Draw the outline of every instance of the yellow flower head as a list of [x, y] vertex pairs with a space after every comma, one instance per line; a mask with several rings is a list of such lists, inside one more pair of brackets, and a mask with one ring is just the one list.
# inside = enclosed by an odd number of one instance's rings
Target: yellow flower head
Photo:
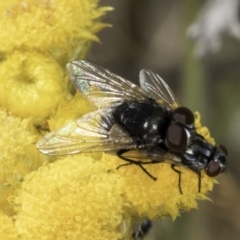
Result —
[[112, 239], [121, 239], [122, 234], [120, 230], [123, 214], [122, 206], [123, 204], [121, 182], [119, 176], [111, 172], [109, 168], [103, 163], [95, 160], [88, 156], [75, 155], [73, 156], [67, 156], [53, 164], [50, 164], [27, 176], [21, 190], [16, 198], [16, 202], [18, 206], [16, 221], [16, 227], [22, 239], [47, 239], [51, 240], [60, 239], [97, 239], [101, 240]]
[[[175, 168], [181, 172], [181, 181], [180, 183], [183, 194], [180, 194], [178, 185], [179, 183], [179, 175], [171, 169], [171, 165], [166, 163], [159, 163], [155, 164], [144, 165], [144, 168], [152, 175], [158, 179], [154, 181], [136, 165], [128, 165], [119, 168], [118, 172], [121, 176], [124, 188], [124, 198], [126, 206], [130, 206], [127, 210], [127, 215], [143, 218], [157, 219], [166, 216], [170, 216], [174, 219], [179, 215], [181, 211], [187, 211], [193, 208], [197, 208], [197, 199], [208, 199], [205, 194], [212, 189], [216, 179], [207, 176], [203, 170], [201, 173], [201, 180], [200, 193], [199, 190], [199, 180], [198, 175], [188, 168], [184, 166], [178, 166]], [[108, 163], [110, 168], [114, 169], [124, 163], [121, 159], [105, 154], [103, 158], [103, 161]], [[207, 128], [201, 126], [199, 113], [195, 113], [196, 118], [195, 121], [198, 133], [204, 133], [203, 135], [207, 140], [211, 140], [209, 132]]]
[[75, 58], [84, 56], [90, 45], [90, 41], [95, 41], [99, 39], [94, 35], [100, 30], [107, 25], [100, 22], [100, 17], [104, 15], [107, 11], [113, 9], [109, 7], [98, 7], [99, 0], [58, 0], [54, 1], [50, 0], [39, 0], [41, 1], [29, 0], [22, 1], [16, 0], [11, 0], [9, 1], [1, 1], [0, 6], [0, 30], [0, 52], [4, 54], [13, 52], [15, 50], [33, 50], [50, 54], [53, 57], [64, 64]]
[[[179, 183], [179, 177], [177, 173], [171, 169], [170, 164], [164, 163], [153, 164], [147, 165], [143, 165], [145, 169], [158, 180], [154, 181], [136, 165], [121, 166], [117, 171], [116, 168], [125, 163], [120, 159], [108, 154], [103, 154], [102, 161], [104, 162], [120, 176], [122, 187], [123, 195], [124, 216], [123, 221], [125, 228], [126, 240], [131, 234], [132, 225], [137, 222], [146, 218], [151, 219], [162, 219], [166, 217], [170, 217], [174, 220], [183, 211], [187, 211], [198, 207], [197, 200], [209, 200], [207, 193], [212, 190], [216, 180], [215, 178], [208, 177], [204, 171], [201, 172], [201, 187], [199, 193], [199, 179], [197, 174], [187, 167], [181, 166], [175, 168], [181, 172], [181, 181], [180, 183], [183, 194], [180, 194], [178, 185]], [[197, 132], [207, 139], [206, 140], [213, 142], [214, 141], [210, 136], [208, 129], [204, 126], [201, 126], [199, 113], [195, 112], [195, 125], [197, 128]]]
[[54, 110], [67, 89], [67, 82], [63, 70], [55, 60], [37, 53], [27, 52], [24, 53], [16, 52], [0, 64], [0, 87], [1, 91], [0, 98], [0, 105], [6, 109], [7, 109], [16, 115], [22, 118], [27, 118], [32, 117], [34, 124], [42, 123]]
[[9, 198], [11, 196], [15, 194], [15, 192], [20, 186], [25, 176], [25, 175], [38, 168], [42, 163], [47, 161], [48, 158], [38, 152], [35, 146], [36, 136], [31, 130], [32, 121], [29, 119], [22, 120], [11, 115], [6, 113], [6, 111], [0, 108], [0, 128], [1, 134], [0, 149], [1, 153], [0, 158], [0, 206], [2, 211], [10, 215], [13, 213], [13, 207], [12, 203]]
[[68, 123], [74, 119], [78, 119], [79, 118], [90, 111], [90, 110], [94, 108], [92, 106], [87, 99], [82, 96], [79, 92], [75, 92], [77, 93], [73, 96], [69, 94], [67, 98], [61, 100], [57, 108], [56, 112], [53, 113], [48, 121], [50, 131], [56, 130], [60, 128]]
[[3, 215], [0, 211], [0, 227], [1, 225], [0, 232], [0, 239], [9, 240], [15, 240], [19, 239], [18, 236], [17, 232], [14, 226], [14, 221], [9, 217], [5, 215]]
[[[173, 167], [162, 159], [162, 162], [147, 162], [150, 163], [141, 165], [127, 163], [115, 156], [108, 154], [103, 154], [101, 161], [109, 170], [106, 174], [113, 173], [119, 176], [120, 181], [118, 182], [121, 189], [123, 222], [131, 217], [136, 218], [147, 218], [156, 219], [169, 216], [174, 219], [179, 215], [180, 211], [186, 211], [192, 208], [197, 208], [197, 199], [207, 199], [206, 194], [214, 185], [215, 179], [208, 177], [203, 170], [201, 176], [183, 164], [178, 165]], [[80, 152], [89, 152], [98, 150], [103, 151], [106, 149], [112, 149], [117, 143], [118, 138], [111, 139], [111, 135], [105, 130], [107, 123], [103, 121], [102, 114], [98, 114], [101, 109], [95, 114], [94, 112], [89, 115], [85, 115], [82, 119], [76, 121], [72, 121], [66, 126], [55, 132], [51, 133], [39, 142], [37, 146], [44, 154], [70, 154]], [[59, 109], [58, 114], [51, 119], [51, 129], [55, 129], [59, 122], [64, 123], [64, 119], [70, 120], [68, 116], [72, 116], [74, 120], [78, 117], [74, 113], [74, 108], [67, 107], [69, 102], [64, 105], [60, 106], [64, 109]], [[95, 94], [101, 94], [98, 88], [93, 85], [94, 90], [92, 92], [88, 89], [93, 86], [84, 85], [81, 81], [81, 75], [85, 80], [86, 76], [80, 71], [76, 71], [79, 82], [77, 86], [88, 94], [90, 99], [94, 99]], [[207, 128], [201, 126], [200, 120], [200, 116], [197, 112], [195, 115], [195, 125], [197, 132], [213, 144], [213, 140], [211, 139]], [[72, 101], [75, 106], [77, 101], [82, 102], [82, 99], [73, 98], [76, 102]], [[80, 115], [84, 114], [84, 105]], [[93, 158], [99, 161], [100, 156]], [[103, 110], [108, 114], [108, 109]], [[90, 77], [86, 74], [88, 78], [92, 78], [90, 73]], [[119, 145], [123, 142], [121, 138]], [[85, 156], [91, 156], [91, 154], [86, 154]], [[85, 157], [82, 153], [80, 157]], [[154, 176], [157, 180], [153, 181]], [[103, 145], [101, 139], [104, 141]]]
[[[89, 106], [79, 94], [71, 96], [66, 76], [62, 67], [65, 63], [77, 58], [84, 56], [92, 41], [97, 41], [96, 33], [107, 25], [100, 22], [100, 18], [111, 8], [107, 7], [98, 7], [99, 0], [28, 0], [22, 1], [14, 0], [0, 2], [0, 52], [2, 59], [0, 66], [0, 106], [25, 120], [7, 114], [5, 110], [0, 110], [1, 142], [0, 146], [2, 153], [0, 159], [1, 170], [0, 181], [0, 201], [1, 211], [0, 220], [1, 224], [0, 235], [7, 239], [16, 239], [17, 234], [21, 239], [120, 239], [128, 234], [132, 218], [149, 218], [154, 219], [170, 216], [174, 219], [179, 215], [180, 211], [198, 207], [196, 199], [207, 199], [206, 194], [214, 185], [216, 179], [207, 177], [205, 173], [201, 172], [201, 191], [199, 192], [199, 177], [192, 170], [183, 166], [176, 167], [181, 173], [182, 178], [180, 183], [183, 194], [179, 192], [179, 175], [171, 169], [169, 164], [164, 163], [144, 165], [147, 171], [157, 178], [155, 182], [136, 165], [123, 166], [117, 170], [118, 166], [125, 163], [114, 155], [106, 154], [90, 154], [67, 155], [49, 164], [51, 158], [40, 154], [35, 147], [36, 136], [30, 128], [31, 123], [41, 124], [48, 120], [50, 130], [54, 130], [69, 121], [74, 120], [89, 111]], [[196, 114], [195, 124], [197, 131], [213, 144], [207, 129], [201, 126], [199, 114]], [[9, 216], [15, 215], [14, 222], [9, 218], [3, 215], [2, 211]], [[8, 232], [4, 237], [3, 232]]]
[[[109, 170], [108, 166], [99, 161], [95, 165], [95, 160], [89, 156], [79, 155], [73, 157], [68, 156], [62, 160], [48, 165], [52, 158], [39, 153], [35, 146], [37, 132], [33, 130], [32, 125], [42, 124], [51, 116], [55, 116], [59, 121], [48, 120], [51, 129], [57, 127], [66, 120], [58, 110], [57, 106], [70, 114], [74, 118], [86, 112], [87, 107], [81, 108], [85, 104], [79, 95], [70, 96], [68, 82], [64, 72], [65, 63], [85, 55], [92, 41], [99, 41], [95, 34], [108, 25], [100, 22], [100, 19], [111, 7], [98, 7], [99, 0], [58, 0], [54, 1], [42, 0], [38, 1], [34, 0], [21, 1], [17, 0], [10, 0], [0, 2], [0, 59], [0, 90], [0, 106], [1, 138], [0, 146], [1, 150], [0, 165], [0, 203], [1, 211], [0, 220], [1, 224], [0, 233], [0, 239], [118, 239], [122, 237], [120, 226], [123, 218], [122, 205], [122, 188], [119, 176]], [[83, 159], [83, 164], [79, 164], [79, 158]], [[80, 99], [81, 105], [77, 103], [76, 99]], [[94, 159], [100, 158], [97, 154]]]
[[[107, 154], [102, 154], [95, 155], [88, 153], [76, 155], [79, 160], [79, 167], [83, 166], [87, 168], [91, 169], [101, 163], [105, 166], [105, 170], [104, 174], [117, 177], [118, 181], [114, 183], [116, 187], [120, 189], [119, 196], [112, 195], [112, 199], [107, 202], [113, 201], [122, 206], [116, 211], [123, 216], [122, 221], [125, 226], [125, 230], [121, 232], [127, 235], [131, 227], [131, 220], [136, 218], [141, 219], [146, 218], [157, 219], [169, 216], [174, 219], [179, 215], [181, 211], [188, 211], [193, 208], [197, 208], [197, 199], [208, 199], [206, 193], [212, 189], [216, 179], [207, 176], [203, 170], [201, 173], [201, 187], [199, 193], [199, 179], [198, 175], [188, 168], [183, 166], [178, 166], [175, 168], [181, 172], [181, 181], [180, 183], [183, 194], [180, 194], [179, 187], [179, 175], [171, 169], [171, 165], [166, 163], [150, 164], [144, 166], [148, 172], [158, 179], [154, 182], [149, 176], [144, 173], [140, 167], [136, 165], [131, 165], [120, 167], [117, 171], [117, 167], [126, 162], [113, 155]], [[58, 125], [67, 123], [64, 119], [70, 120], [69, 116], [75, 119], [78, 117], [74, 112], [80, 111], [80, 115], [84, 114], [87, 108], [80, 95], [76, 95], [71, 101], [61, 104], [57, 114], [50, 120], [50, 128], [55, 129], [61, 127]], [[209, 133], [206, 127], [201, 126], [199, 113], [195, 113], [195, 124], [198, 133], [202, 135], [209, 141], [214, 141], [210, 137]], [[110, 230], [119, 234], [120, 224], [117, 229], [113, 228]], [[86, 204], [92, 209], [91, 204], [92, 201], [87, 200]], [[96, 162], [89, 161], [92, 157]], [[79, 109], [75, 110], [77, 105], [79, 105]], [[93, 181], [88, 177], [88, 182]], [[100, 193], [99, 198], [103, 197]], [[91, 224], [90, 218], [88, 223]], [[80, 200], [85, 202], [85, 199]], [[74, 106], [67, 106], [69, 104]]]

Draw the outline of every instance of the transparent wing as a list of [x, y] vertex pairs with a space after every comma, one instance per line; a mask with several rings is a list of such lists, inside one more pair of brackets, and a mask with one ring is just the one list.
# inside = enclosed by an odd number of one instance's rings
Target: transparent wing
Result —
[[114, 74], [100, 66], [96, 64], [86, 60], [78, 60], [67, 64], [67, 70], [71, 80], [76, 89], [82, 92], [96, 107], [101, 108], [106, 108], [110, 106], [116, 106], [124, 101], [139, 100], [147, 98], [147, 97], [143, 90], [139, 87], [129, 81]]
[[153, 147], [151, 148], [145, 148], [131, 149], [123, 154], [122, 155], [123, 157], [136, 161], [136, 162], [141, 161], [142, 164], [164, 163], [165, 163], [177, 165], [181, 165], [182, 163], [181, 159], [179, 158], [174, 154], [164, 150], [158, 147]]
[[42, 153], [50, 155], [59, 155], [72, 154], [86, 152], [92, 152], [115, 151], [121, 149], [130, 149], [136, 147], [132, 139], [127, 132], [124, 131], [119, 125], [115, 124], [111, 114], [111, 109], [102, 109], [89, 113], [85, 115], [81, 118], [75, 121], [71, 122], [64, 127], [54, 132], [48, 134], [37, 143], [37, 147]]
[[141, 88], [145, 91], [148, 96], [154, 99], [162, 105], [163, 105], [172, 109], [179, 107], [181, 105], [170, 88], [166, 83], [158, 74], [154, 73], [151, 71], [144, 69], [140, 71], [140, 76], [139, 74]]

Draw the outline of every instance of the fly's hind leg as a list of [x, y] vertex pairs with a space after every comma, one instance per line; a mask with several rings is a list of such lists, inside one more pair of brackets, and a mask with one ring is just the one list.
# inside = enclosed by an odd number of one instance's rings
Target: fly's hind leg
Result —
[[140, 161], [136, 161], [125, 157], [123, 156], [122, 155], [130, 150], [126, 149], [121, 149], [116, 152], [116, 155], [123, 160], [127, 161], [129, 163], [119, 165], [117, 168], [118, 170], [121, 167], [130, 165], [134, 164], [140, 167], [143, 171], [144, 172], [152, 179], [155, 181], [157, 180], [157, 178], [151, 175], [142, 165], [143, 164], [152, 164], [155, 162], [151, 163], [153, 162], [147, 162], [145, 163]]

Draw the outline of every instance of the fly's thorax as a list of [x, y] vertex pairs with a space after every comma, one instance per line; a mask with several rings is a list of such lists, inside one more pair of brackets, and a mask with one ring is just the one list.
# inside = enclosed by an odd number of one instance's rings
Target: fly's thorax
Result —
[[207, 142], [204, 138], [197, 134], [193, 134], [195, 135], [192, 135], [192, 140], [190, 145], [185, 149], [181, 152], [175, 154], [181, 158], [182, 164], [188, 167], [194, 171], [199, 173], [202, 169], [206, 169], [209, 163], [213, 150], [213, 146]]
[[162, 106], [158, 105], [155, 101], [151, 100], [147, 100], [145, 101], [140, 101], [126, 102], [118, 106], [114, 109], [112, 114], [116, 122], [126, 130], [132, 137], [136, 137], [140, 139], [144, 142], [158, 141], [164, 137], [165, 135], [166, 128], [169, 124], [170, 118], [169, 110]]

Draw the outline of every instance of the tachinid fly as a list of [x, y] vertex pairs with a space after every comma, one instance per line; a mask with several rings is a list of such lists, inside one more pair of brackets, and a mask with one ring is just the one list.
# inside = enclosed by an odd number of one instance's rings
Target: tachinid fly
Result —
[[165, 162], [170, 163], [173, 170], [179, 174], [179, 189], [182, 194], [180, 183], [181, 181], [181, 172], [174, 167], [178, 165], [182, 165], [187, 167], [199, 175], [199, 192], [201, 185], [201, 179], [200, 172], [203, 168], [208, 176], [213, 177], [225, 171], [227, 164], [227, 149], [221, 145], [213, 146], [197, 133], [194, 124], [194, 114], [187, 108], [182, 106], [164, 80], [159, 76], [151, 71], [142, 69], [140, 72], [140, 84], [141, 88], [132, 83], [89, 61], [83, 60], [78, 60], [67, 64], [67, 70], [74, 87], [84, 95], [95, 105], [97, 110], [87, 114], [75, 121], [71, 122], [61, 129], [48, 134], [37, 143], [37, 147], [42, 153], [50, 155], [58, 155], [73, 154], [87, 152], [107, 152], [114, 153], [119, 157], [129, 163], [122, 165], [136, 164], [147, 174], [152, 178], [156, 180], [144, 167], [145, 164], [153, 164]]

